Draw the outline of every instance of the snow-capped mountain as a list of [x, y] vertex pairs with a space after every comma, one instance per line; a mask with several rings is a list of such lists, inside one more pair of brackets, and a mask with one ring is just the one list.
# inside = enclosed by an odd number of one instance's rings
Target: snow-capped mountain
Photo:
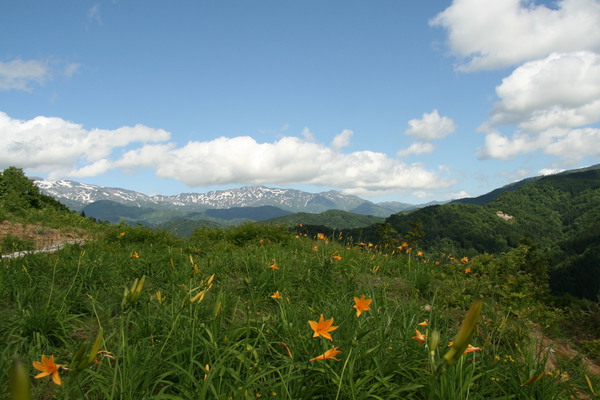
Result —
[[[157, 195], [152, 196], [129, 190], [117, 188], [110, 188], [76, 182], [68, 179], [62, 179], [54, 181], [34, 178], [34, 182], [40, 189], [42, 193], [52, 196], [74, 210], [79, 211], [88, 204], [101, 200], [110, 200], [124, 204], [142, 207], [160, 208], [164, 207], [173, 209], [194, 211], [215, 208], [254, 207], [270, 205], [292, 212], [308, 212], [317, 213], [332, 209], [351, 211], [361, 206], [369, 205], [378, 208], [375, 204], [353, 195], [345, 195], [336, 191], [330, 191], [318, 193], [310, 193], [292, 189], [269, 188], [264, 186], [247, 186], [237, 189], [221, 190], [204, 193], [186, 193], [170, 196]], [[395, 211], [382, 209], [383, 214], [389, 215]]]
[[73, 210], [79, 211], [88, 204], [101, 200], [109, 200], [125, 204], [149, 207], [158, 205], [158, 203], [150, 196], [134, 191], [118, 188], [110, 188], [82, 183], [66, 179], [62, 179], [54, 181], [36, 178], [33, 178], [35, 184], [39, 187], [41, 192], [52, 197], [66, 205]]

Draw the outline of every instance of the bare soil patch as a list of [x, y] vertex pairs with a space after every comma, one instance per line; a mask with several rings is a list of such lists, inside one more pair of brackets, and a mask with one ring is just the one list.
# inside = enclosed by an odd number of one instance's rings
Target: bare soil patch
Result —
[[[66, 243], [71, 243], [80, 240], [90, 239], [89, 235], [86, 235], [83, 230], [73, 229], [64, 231], [35, 224], [22, 224], [17, 222], [3, 221], [0, 224], [0, 240], [3, 240], [8, 235], [33, 242], [34, 250], [41, 250], [53, 245], [58, 245]], [[2, 249], [2, 255], [11, 252], [10, 249]]]

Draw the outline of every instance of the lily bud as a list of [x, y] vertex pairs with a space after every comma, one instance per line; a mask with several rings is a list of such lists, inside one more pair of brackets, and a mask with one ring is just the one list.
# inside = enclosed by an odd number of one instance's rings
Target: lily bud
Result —
[[443, 357], [448, 367], [454, 364], [467, 348], [470, 342], [472, 334], [475, 328], [477, 321], [482, 309], [483, 302], [478, 299], [473, 304], [467, 314], [456, 337], [450, 350]]
[[22, 363], [19, 358], [15, 356], [13, 359], [12, 367], [11, 367], [9, 379], [10, 394], [12, 400], [28, 400], [31, 398], [30, 391], [30, 381], [27, 373]]

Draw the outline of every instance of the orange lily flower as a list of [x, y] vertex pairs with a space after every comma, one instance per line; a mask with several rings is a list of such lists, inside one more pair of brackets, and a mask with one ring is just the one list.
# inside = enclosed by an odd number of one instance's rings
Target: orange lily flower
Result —
[[356, 310], [357, 317], [359, 317], [363, 311], [367, 311], [371, 309], [370, 307], [369, 307], [372, 301], [372, 299], [365, 299], [365, 294], [360, 297], [362, 298], [354, 297], [355, 305], [353, 306]]
[[419, 326], [426, 326], [428, 325], [428, 321], [426, 318], [426, 320], [422, 322], [417, 324]]
[[416, 330], [416, 336], [411, 337], [419, 342], [418, 344], [419, 346], [425, 342], [426, 340], [426, 335], [420, 334], [422, 333], [418, 330]]
[[328, 333], [338, 328], [337, 326], [332, 326], [334, 318], [329, 319], [325, 321], [323, 316], [321, 313], [320, 317], [319, 322], [313, 321], [308, 321], [310, 325], [314, 332], [313, 337], [323, 336], [325, 338], [333, 341], [332, 336]]
[[280, 269], [277, 267], [277, 263], [275, 261], [273, 264], [269, 266], [269, 268], [274, 269]]
[[42, 372], [34, 377], [36, 378], [41, 378], [52, 374], [52, 379], [55, 384], [61, 385], [62, 383], [59, 373], [59, 369], [62, 365], [55, 364], [53, 354], [49, 359], [44, 355], [41, 356], [41, 362], [33, 361], [33, 367]]
[[[468, 349], [465, 349], [464, 353], [468, 353], [476, 351], [480, 351], [481, 349], [482, 348], [472, 346], [470, 343], [467, 348]], [[453, 344], [453, 342], [450, 342], [448, 346], [449, 347], [451, 347]]]
[[338, 347], [333, 347], [332, 345], [332, 348], [321, 355], [314, 358], [308, 361], [323, 360], [330, 359], [332, 358], [337, 361], [341, 361], [341, 360], [334, 357], [338, 354], [342, 352], [341, 351], [337, 351]]
[[476, 351], [480, 351], [482, 349], [478, 347], [475, 347], [469, 344], [467, 348], [464, 352], [464, 353], [468, 353]]
[[276, 291], [271, 297], [274, 299], [280, 299], [281, 297], [279, 291]]
[[342, 258], [342, 257], [338, 255], [335, 255], [331, 257], [337, 260], [341, 260]]

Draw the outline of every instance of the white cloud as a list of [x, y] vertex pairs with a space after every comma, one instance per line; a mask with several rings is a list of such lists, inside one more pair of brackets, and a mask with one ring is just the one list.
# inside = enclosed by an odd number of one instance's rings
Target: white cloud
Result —
[[486, 135], [484, 146], [478, 150], [478, 158], [483, 159], [495, 158], [505, 160], [512, 160], [516, 155], [530, 153], [541, 150], [548, 155], [559, 157], [565, 164], [574, 165], [588, 156], [600, 157], [600, 129], [593, 128], [571, 129], [554, 127], [535, 135], [521, 132], [516, 132], [511, 139], [496, 132], [491, 132]]
[[[170, 134], [163, 130], [159, 130], [140, 125], [133, 127], [124, 127], [114, 130], [104, 130], [98, 129], [86, 130], [80, 125], [59, 118], [39, 116], [28, 121], [14, 120], [0, 111], [0, 135], [2, 139], [0, 143], [0, 168], [15, 166], [51, 173], [52, 179], [74, 171], [75, 176], [92, 176], [107, 168], [105, 159], [110, 156], [114, 149], [123, 147], [135, 142], [147, 142], [164, 141], [170, 139]], [[78, 164], [84, 164], [83, 168], [77, 170]]]
[[420, 164], [408, 165], [381, 153], [363, 151], [346, 154], [340, 153], [338, 149], [311, 142], [295, 137], [284, 137], [273, 143], [259, 143], [250, 137], [241, 137], [229, 138], [222, 137], [206, 142], [190, 142], [179, 148], [169, 148], [163, 145], [146, 145], [141, 148], [127, 152], [121, 159], [115, 162], [115, 166], [131, 168], [136, 166], [153, 167], [158, 177], [176, 179], [191, 187], [230, 184], [298, 184], [325, 185], [342, 189], [345, 193], [369, 196], [393, 193], [420, 188], [435, 189], [452, 185], [454, 181], [443, 179]]
[[456, 192], [450, 193], [445, 194], [444, 197], [447, 200], [452, 200], [466, 198], [472, 197], [469, 193], [463, 190], [463, 191]]
[[600, 55], [589, 52], [576, 52], [578, 53], [562, 54], [554, 53], [543, 59], [529, 62], [519, 67], [495, 89], [501, 100], [495, 104], [491, 120], [486, 124], [490, 127], [507, 124], [516, 124], [523, 130], [530, 132], [540, 132], [553, 126], [574, 127], [600, 121]]
[[331, 146], [336, 149], [340, 149], [344, 147], [346, 147], [350, 145], [350, 140], [353, 135], [353, 131], [352, 130], [344, 129], [341, 133], [334, 137], [333, 142], [332, 140]]
[[424, 191], [416, 191], [412, 193], [413, 196], [420, 199], [424, 199], [432, 196], [432, 193], [428, 193]]
[[514, 181], [518, 181], [522, 179], [531, 173], [530, 169], [521, 168], [514, 171], [506, 172], [499, 173], [498, 176], [503, 177], [507, 177], [511, 180]]
[[454, 54], [464, 59], [464, 63], [458, 66], [458, 70], [471, 71], [500, 68], [547, 56], [554, 52], [568, 53], [585, 50], [600, 51], [600, 2], [596, 0], [558, 0], [553, 9], [540, 5], [535, 5], [533, 1], [511, 0], [454, 0], [451, 6], [430, 20], [430, 25], [443, 27], [447, 30], [449, 47]]
[[84, 167], [67, 172], [67, 175], [78, 178], [87, 177], [91, 177], [103, 174], [113, 168], [111, 161], [107, 159], [102, 159], [90, 164], [84, 166]]
[[[573, 165], [587, 156], [598, 157], [600, 153], [600, 130], [592, 127], [583, 127], [600, 121], [600, 55], [586, 51], [566, 54], [554, 53], [543, 59], [528, 62], [514, 70], [495, 90], [501, 100], [495, 103], [491, 118], [480, 126], [479, 130], [486, 133], [485, 145], [477, 151], [480, 159], [492, 158], [509, 160], [520, 154], [525, 154], [540, 151], [548, 155], [559, 157], [564, 164]], [[496, 128], [502, 125], [514, 125], [518, 127], [516, 132], [510, 138], [499, 133]]]
[[551, 175], [559, 173], [565, 171], [565, 169], [549, 168], [545, 168], [538, 171], [539, 176], [540, 175]]
[[409, 147], [405, 149], [402, 149], [397, 152], [397, 157], [405, 157], [414, 154], [418, 155], [419, 154], [428, 154], [433, 152], [437, 148], [430, 143], [415, 142]]
[[43, 85], [50, 75], [48, 65], [41, 61], [35, 60], [23, 61], [19, 59], [14, 60], [6, 63], [0, 62], [0, 90], [13, 90], [31, 91], [31, 84], [35, 83]]
[[87, 130], [80, 125], [57, 118], [39, 117], [26, 121], [13, 119], [0, 112], [0, 168], [15, 166], [35, 172], [49, 173], [50, 180], [66, 176], [79, 177], [95, 176], [117, 168], [128, 173], [143, 168], [153, 169], [158, 177], [175, 179], [191, 187], [231, 184], [299, 184], [322, 185], [338, 188], [347, 193], [368, 196], [420, 190], [433, 190], [452, 186], [457, 181], [441, 177], [418, 163], [408, 164], [382, 153], [367, 151], [344, 153], [339, 150], [348, 143], [353, 131], [345, 130], [335, 138], [330, 146], [291, 136], [281, 138], [271, 143], [258, 143], [255, 139], [245, 136], [230, 138], [223, 137], [208, 141], [191, 141], [181, 147], [170, 141], [169, 132], [140, 125], [112, 130], [95, 129]]
[[310, 131], [308, 127], [305, 127], [301, 133], [302, 135], [305, 139], [306, 140], [310, 142], [314, 142], [318, 141], [315, 139], [314, 133]]
[[79, 70], [81, 64], [69, 63], [56, 59], [51, 59], [47, 61], [33, 60], [24, 61], [20, 59], [16, 59], [9, 62], [0, 62], [0, 90], [10, 90], [31, 91], [33, 84], [43, 85], [56, 74], [65, 76], [69, 78]]
[[587, 156], [600, 157], [600, 129], [588, 128], [578, 129], [569, 131], [568, 134], [561, 137], [544, 149], [544, 153], [554, 156], [559, 156], [565, 164], [572, 166], [582, 160]]
[[405, 134], [413, 136], [422, 141], [429, 141], [444, 138], [456, 130], [456, 126], [451, 118], [445, 116], [441, 118], [436, 108], [431, 114], [424, 113], [422, 119], [412, 119], [407, 123], [411, 126], [405, 132]]

